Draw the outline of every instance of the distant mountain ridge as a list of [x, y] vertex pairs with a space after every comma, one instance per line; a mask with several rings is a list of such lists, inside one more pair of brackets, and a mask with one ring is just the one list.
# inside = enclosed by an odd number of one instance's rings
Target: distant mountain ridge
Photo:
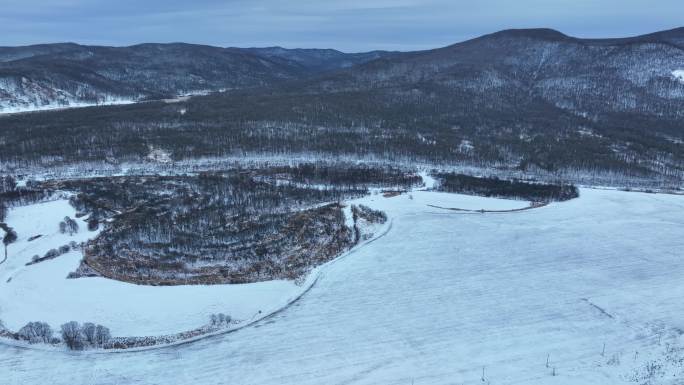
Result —
[[0, 54], [25, 57], [2, 64], [0, 70], [25, 77], [23, 91], [38, 83], [47, 89], [58, 81], [102, 98], [95, 88], [150, 98], [192, 90], [225, 87], [227, 91], [170, 103], [155, 102], [108, 108], [98, 108], [0, 117], [0, 162], [29, 168], [37, 163], [116, 162], [120, 159], [144, 161], [152, 148], [162, 148], [176, 160], [272, 155], [327, 159], [372, 159], [382, 161], [464, 166], [519, 172], [586, 183], [588, 179], [613, 186], [638, 178], [646, 185], [654, 181], [679, 186], [684, 178], [684, 28], [628, 38], [578, 39], [550, 29], [505, 30], [441, 48], [423, 51], [346, 54], [331, 50], [287, 50], [280, 48], [240, 49], [175, 44], [109, 48], [82, 47], [44, 54], [55, 47], [41, 47], [37, 56], [0, 50]]
[[[87, 104], [106, 104], [164, 98], [182, 94], [271, 86], [288, 81], [309, 81], [330, 90], [351, 89], [383, 85], [396, 86], [417, 81], [446, 82], [453, 88], [458, 82], [464, 88], [530, 87], [531, 92], [559, 106], [566, 106], [585, 113], [593, 103], [607, 101], [616, 110], [624, 110], [644, 91], [665, 101], [680, 97], [683, 92], [676, 71], [683, 71], [684, 27], [628, 38], [589, 39], [575, 38], [550, 28], [504, 30], [441, 48], [415, 52], [374, 51], [362, 53], [345, 53], [331, 49], [288, 49], [280, 47], [250, 48], [227, 48], [181, 43], [156, 44], [151, 43], [122, 47], [89, 46], [72, 43], [45, 44], [19, 47], [0, 47], [0, 112], [16, 111]], [[586, 99], [586, 90], [598, 87], [604, 90], [595, 91], [596, 97]], [[605, 73], [607, 66], [617, 69], [613, 75]], [[596, 77], [599, 72], [606, 78], [599, 82]], [[666, 107], [651, 108], [653, 113]]]
[[411, 87], [449, 94], [466, 93], [488, 98], [493, 102], [500, 98], [502, 103], [513, 103], [512, 95], [524, 96], [523, 100], [543, 100], [559, 108], [582, 114], [596, 114], [610, 112], [631, 112], [678, 115], [683, 112], [684, 86], [680, 74], [684, 74], [684, 27], [637, 37], [616, 39], [583, 39], [571, 37], [550, 29], [533, 29], [505, 30], [441, 48], [426, 51], [402, 53], [384, 57], [340, 71], [328, 74], [305, 85], [309, 91], [326, 92], [345, 90], [352, 91], [378, 89], [403, 89]]
[[379, 58], [391, 56], [397, 54], [397, 52], [380, 51], [373, 51], [361, 53], [344, 53], [340, 51], [331, 49], [288, 49], [280, 47], [267, 47], [265, 48], [250, 48], [244, 49], [238, 48], [236, 49], [251, 52], [257, 55], [274, 59], [286, 60], [296, 63], [313, 72], [322, 72], [351, 67], [355, 65], [371, 61]]
[[278, 47], [259, 49], [224, 48], [181, 43], [159, 44], [143, 44], [126, 47], [85, 46], [72, 43], [60, 43], [18, 47], [0, 47], [0, 111], [17, 111], [84, 104], [102, 104], [160, 98], [189, 93], [201, 93], [229, 89], [267, 86], [283, 80], [300, 79], [315, 73], [347, 67], [383, 56], [384, 52], [378, 51], [362, 54], [347, 54], [332, 50], [290, 50]]

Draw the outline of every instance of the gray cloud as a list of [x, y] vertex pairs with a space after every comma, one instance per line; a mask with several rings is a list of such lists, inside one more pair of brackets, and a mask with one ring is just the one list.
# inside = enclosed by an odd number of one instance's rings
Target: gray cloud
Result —
[[126, 45], [144, 42], [165, 42], [180, 41], [225, 46], [254, 46], [277, 45], [288, 47], [327, 47], [350, 51], [381, 49], [411, 50], [438, 47], [505, 28], [550, 27], [571, 35], [585, 37], [627, 36], [680, 26], [681, 2], [673, 0], [648, 1], [642, 0], [468, 0], [298, 0], [293, 1], [263, 0], [108, 0], [3, 0], [0, 22], [0, 45], [19, 45], [61, 41], [71, 41], [90, 44]]

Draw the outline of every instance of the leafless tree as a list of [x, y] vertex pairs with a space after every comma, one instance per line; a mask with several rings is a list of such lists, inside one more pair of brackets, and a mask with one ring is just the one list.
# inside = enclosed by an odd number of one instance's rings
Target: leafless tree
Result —
[[25, 340], [32, 344], [37, 343], [50, 343], [52, 338], [53, 332], [49, 325], [43, 322], [30, 322], [19, 330], [18, 334], [20, 338]]
[[84, 347], [84, 337], [80, 325], [75, 321], [71, 321], [61, 325], [61, 330], [62, 338], [65, 344], [72, 350], [82, 350]]

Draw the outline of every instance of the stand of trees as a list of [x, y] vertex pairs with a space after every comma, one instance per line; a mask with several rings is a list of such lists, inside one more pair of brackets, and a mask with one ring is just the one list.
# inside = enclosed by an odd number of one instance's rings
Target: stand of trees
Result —
[[22, 187], [18, 187], [15, 179], [11, 176], [0, 176], [0, 223], [5, 220], [9, 208], [16, 206], [29, 204], [39, 202], [50, 198], [53, 194], [52, 190], [42, 187], [38, 187], [33, 184]]
[[281, 180], [308, 185], [323, 185], [348, 188], [369, 187], [397, 188], [408, 189], [421, 183], [422, 178], [410, 170], [389, 166], [354, 164], [341, 164], [337, 165], [324, 162], [306, 163], [291, 166], [276, 166], [258, 170], [255, 175], [260, 176], [262, 175], [272, 179]]
[[48, 344], [57, 345], [63, 342], [70, 350], [81, 350], [95, 348], [106, 348], [109, 343], [112, 339], [111, 334], [108, 328], [94, 323], [87, 322], [82, 325], [75, 321], [71, 321], [61, 325], [59, 332], [59, 336], [55, 336], [51, 327], [46, 322], [29, 322], [15, 333], [9, 331], [1, 328], [2, 336], [12, 338], [16, 340], [28, 342], [30, 344]]
[[307, 156], [322, 161], [342, 159], [466, 166], [519, 170], [527, 173], [556, 175], [576, 170], [579, 176], [606, 173], [621, 174], [625, 180], [663, 178], [653, 182], [679, 184], [684, 180], [684, 152], [682, 148], [682, 119], [674, 116], [615, 112], [587, 116], [559, 108], [545, 101], [530, 97], [528, 89], [507, 89], [482, 93], [476, 88], [455, 88], [450, 83], [424, 82], [406, 89], [399, 87], [370, 88], [354, 87], [337, 89], [333, 92], [291, 92], [286, 89], [242, 91], [196, 98], [176, 104], [155, 103], [8, 116], [2, 118], [3, 131], [0, 135], [0, 166], [28, 170], [66, 165], [115, 165], [120, 162], [146, 163], [151, 148], [163, 149], [174, 162], [208, 157], [229, 158], [245, 161], [255, 158]]
[[69, 349], [74, 350], [82, 350], [88, 348], [102, 348], [108, 343], [111, 338], [111, 335], [109, 329], [101, 325], [97, 325], [92, 323], [85, 323], [82, 325], [75, 321], [71, 321], [61, 325], [61, 333], [62, 339]]
[[503, 180], [495, 177], [491, 178], [475, 177], [461, 174], [449, 173], [442, 173], [434, 175], [440, 180], [439, 190], [449, 192], [483, 196], [491, 197], [512, 198], [539, 202], [558, 201], [563, 201], [578, 197], [579, 193], [575, 186], [567, 184], [550, 184], [530, 183], [522, 181], [512, 180]]
[[294, 279], [304, 274], [312, 267], [329, 260], [355, 243], [352, 230], [346, 226], [341, 206], [337, 202], [367, 194], [367, 187], [388, 182], [395, 186], [411, 186], [421, 182], [417, 175], [397, 169], [375, 169], [359, 166], [344, 170], [322, 165], [234, 170], [220, 173], [204, 173], [197, 176], [155, 177], [121, 177], [51, 182], [48, 188], [69, 190], [76, 193], [71, 202], [79, 211], [105, 224], [102, 233], [85, 247], [82, 267], [69, 277], [80, 277], [80, 272], [97, 273], [110, 278], [141, 284], [159, 285], [237, 283], [276, 279]]
[[66, 216], [63, 221], [62, 220], [59, 224], [59, 229], [60, 233], [65, 234], [72, 235], [78, 232], [79, 228], [78, 223], [73, 219], [68, 216]]

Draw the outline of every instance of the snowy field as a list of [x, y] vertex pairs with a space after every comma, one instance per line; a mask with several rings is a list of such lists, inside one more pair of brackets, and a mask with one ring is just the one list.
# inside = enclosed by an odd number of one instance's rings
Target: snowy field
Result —
[[[93, 232], [88, 232], [86, 223], [79, 220], [80, 231], [72, 236], [58, 233], [58, 224], [66, 216], [75, 217], [75, 212], [66, 199], [51, 202], [22, 207], [11, 210], [6, 222], [18, 232], [19, 240], [8, 248], [8, 261], [0, 266], [0, 320], [11, 330], [16, 331], [32, 320], [46, 322], [56, 331], [61, 324], [71, 321], [99, 323], [110, 328], [113, 336], [158, 336], [191, 330], [208, 324], [212, 314], [224, 313], [232, 316], [235, 320], [248, 321], [282, 307], [300, 295], [307, 283], [296, 285], [291, 281], [280, 280], [239, 285], [191, 286], [160, 287], [156, 286], [142, 286], [101, 278], [66, 279], [67, 275], [78, 268], [82, 255], [80, 250], [70, 252], [54, 259], [25, 267], [35, 253], [42, 256], [50, 249], [75, 241], [82, 242], [97, 235]], [[28, 238], [39, 234], [43, 236], [29, 243]]]
[[[43, 256], [48, 250], [74, 241], [81, 242], [95, 237], [98, 233], [86, 231], [86, 222], [80, 220], [80, 231], [73, 236], [58, 233], [58, 224], [66, 215], [75, 218], [75, 212], [66, 199], [22, 207], [11, 210], [6, 222], [19, 233], [19, 241], [9, 246], [8, 261], [0, 266], [0, 320], [11, 330], [15, 331], [32, 321], [48, 322], [56, 331], [60, 325], [73, 320], [81, 323], [92, 322], [109, 327], [113, 336], [160, 336], [191, 330], [207, 324], [212, 314], [224, 313], [239, 321], [251, 321], [285, 306], [304, 292], [316, 278], [317, 270], [305, 281], [298, 285], [291, 281], [280, 280], [236, 285], [143, 286], [102, 278], [66, 279], [67, 275], [78, 268], [82, 255], [80, 249], [56, 258], [30, 266], [24, 266], [35, 255]], [[484, 198], [450, 194], [417, 192], [413, 205], [436, 204], [455, 205], [468, 209], [514, 208], [527, 205], [526, 202]], [[376, 196], [364, 198], [358, 201], [385, 208], [393, 205], [396, 201]], [[27, 240], [34, 235], [43, 235], [32, 242]]]
[[[391, 198], [375, 195], [364, 199], [370, 207], [386, 210], [393, 223], [387, 234], [326, 268], [318, 282], [295, 304], [253, 326], [231, 333], [183, 345], [141, 352], [106, 354], [71, 354], [31, 350], [0, 345], [0, 383], [7, 384], [88, 384], [566, 384], [681, 383], [684, 372], [681, 335], [684, 328], [684, 197], [583, 189], [579, 199], [531, 210], [505, 213], [468, 213], [432, 208], [428, 204], [467, 209], [500, 209], [504, 203], [488, 200], [473, 203], [460, 196], [445, 197], [431, 192], [418, 192]], [[513, 209], [526, 202], [507, 203]]]
[[71, 100], [66, 104], [57, 103], [38, 105], [28, 103], [25, 105], [16, 106], [0, 105], [0, 115], [7, 114], [11, 114], [33, 112], [59, 110], [78, 108], [98, 106], [123, 105], [136, 103], [136, 100], [126, 99], [119, 99], [113, 98], [97, 103], [80, 102], [75, 100]]

